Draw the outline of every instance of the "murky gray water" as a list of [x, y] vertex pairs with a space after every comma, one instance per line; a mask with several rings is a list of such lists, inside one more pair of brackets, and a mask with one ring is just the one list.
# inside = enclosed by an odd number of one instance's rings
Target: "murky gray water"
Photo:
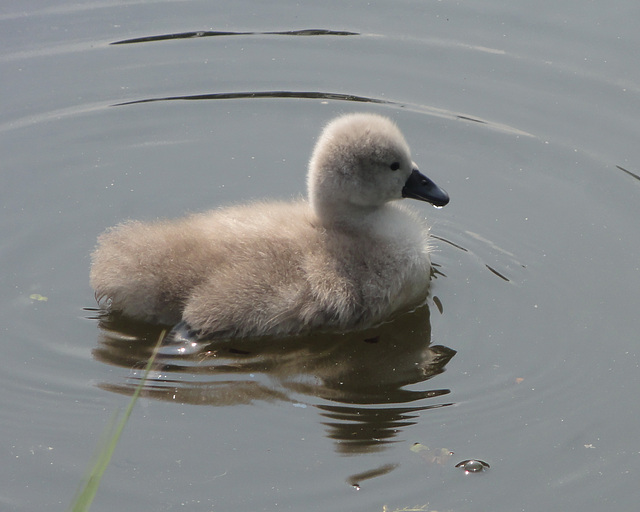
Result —
[[[321, 125], [338, 113], [367, 110], [393, 117], [406, 135], [420, 168], [450, 192], [452, 203], [442, 210], [413, 204], [434, 225], [436, 274], [427, 306], [374, 330], [350, 334], [213, 346], [198, 356], [164, 360], [130, 418], [91, 510], [273, 511], [278, 510], [494, 510], [632, 510], [640, 497], [637, 484], [640, 302], [640, 129], [639, 4], [630, 0], [605, 3], [564, 0], [544, 3], [502, 2], [267, 3], [250, 1], [218, 6], [208, 2], [5, 3], [0, 9], [0, 155], [0, 224], [2, 360], [0, 508], [14, 511], [63, 510], [69, 505], [114, 410], [124, 410], [158, 330], [130, 323], [99, 324], [86, 309], [96, 306], [88, 282], [89, 254], [100, 231], [125, 219], [167, 217], [257, 198], [288, 198], [304, 193], [306, 162]], [[454, 465], [470, 458], [488, 462], [490, 470], [468, 475]], [[291, 34], [285, 32], [319, 28], [330, 32]]]

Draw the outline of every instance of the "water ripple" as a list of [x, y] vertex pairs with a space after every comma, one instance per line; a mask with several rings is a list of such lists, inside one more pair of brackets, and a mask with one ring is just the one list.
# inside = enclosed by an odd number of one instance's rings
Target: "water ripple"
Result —
[[258, 99], [271, 98], [315, 99], [337, 101], [344, 101], [390, 105], [410, 111], [442, 118], [453, 119], [480, 124], [497, 131], [510, 134], [535, 138], [535, 135], [505, 124], [497, 123], [448, 110], [422, 104], [410, 103], [344, 93], [313, 91], [291, 91], [282, 90], [278, 91], [257, 91], [212, 93], [148, 98], [133, 100], [115, 104], [111, 106], [124, 106], [144, 103], [185, 100], [189, 101], [198, 100]]
[[116, 45], [151, 42], [179, 39], [189, 39], [207, 37], [234, 36], [259, 35], [309, 36], [355, 36], [360, 34], [356, 32], [329, 30], [327, 29], [304, 29], [300, 30], [280, 31], [251, 31], [247, 32], [241, 31], [195, 31], [179, 33], [150, 36], [122, 40], [110, 43], [112, 45]]

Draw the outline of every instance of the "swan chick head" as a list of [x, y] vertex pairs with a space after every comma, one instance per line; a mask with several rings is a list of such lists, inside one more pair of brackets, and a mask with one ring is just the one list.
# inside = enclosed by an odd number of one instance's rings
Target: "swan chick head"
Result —
[[376, 210], [388, 202], [406, 197], [427, 201], [438, 206], [444, 206], [448, 201], [448, 195], [418, 171], [416, 164], [412, 161], [409, 147], [402, 133], [393, 121], [377, 114], [358, 113], [344, 115], [333, 120], [325, 127], [316, 144], [309, 163], [308, 184], [309, 201], [316, 214], [324, 220], [348, 220], [359, 212]]

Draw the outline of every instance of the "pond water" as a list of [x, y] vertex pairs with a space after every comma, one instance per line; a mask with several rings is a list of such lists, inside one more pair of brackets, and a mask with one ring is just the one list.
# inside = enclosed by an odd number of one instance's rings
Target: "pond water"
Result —
[[[114, 413], [125, 409], [159, 329], [124, 321], [98, 322], [88, 281], [89, 257], [99, 233], [122, 220], [170, 217], [258, 198], [290, 198], [305, 193], [305, 165], [322, 124], [341, 112], [369, 111], [391, 116], [404, 132], [422, 170], [451, 194], [451, 204], [438, 211], [425, 204], [411, 205], [433, 225], [435, 274], [426, 306], [365, 332], [215, 345], [194, 356], [161, 360], [128, 422], [91, 510], [225, 511], [562, 510], [566, 511], [633, 510], [640, 498], [635, 470], [638, 464], [640, 289], [640, 68], [637, 64], [639, 4], [635, 1], [475, 2], [466, 1], [304, 2], [106, 1], [100, 2], [4, 2], [0, 10], [0, 81], [3, 101], [0, 110], [0, 229], [2, 357], [0, 508], [13, 511], [64, 510], [69, 506]], [[491, 466], [471, 475], [455, 465], [471, 458]]]

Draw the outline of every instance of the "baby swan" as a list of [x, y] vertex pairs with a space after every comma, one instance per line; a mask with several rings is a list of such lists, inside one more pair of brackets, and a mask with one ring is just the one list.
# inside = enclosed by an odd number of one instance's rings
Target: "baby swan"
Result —
[[294, 334], [315, 329], [343, 330], [368, 327], [383, 320], [395, 311], [416, 306], [426, 299], [430, 277], [428, 228], [396, 199], [413, 198], [444, 207], [449, 201], [447, 193], [418, 171], [402, 133], [392, 121], [379, 115], [355, 113], [338, 117], [326, 126], [315, 146], [308, 168], [308, 199], [294, 202], [260, 202], [195, 214], [179, 220], [144, 223], [130, 220], [103, 233], [93, 254], [90, 279], [98, 301], [114, 312], [145, 321], [174, 325], [175, 336], [205, 339]]

